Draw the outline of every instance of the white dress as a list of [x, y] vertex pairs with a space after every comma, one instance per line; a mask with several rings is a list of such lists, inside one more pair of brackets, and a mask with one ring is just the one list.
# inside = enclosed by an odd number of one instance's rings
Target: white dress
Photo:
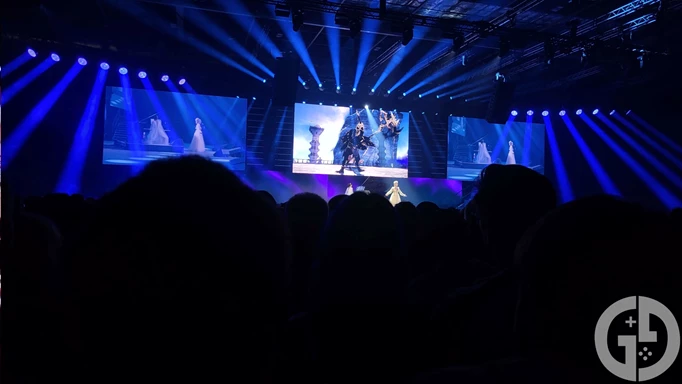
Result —
[[153, 120], [151, 125], [149, 134], [147, 137], [147, 144], [154, 145], [169, 145], [169, 138], [164, 129], [160, 120]]
[[491, 161], [491, 157], [488, 151], [486, 143], [479, 143], [479, 148], [477, 156], [477, 163], [482, 164], [489, 164], [493, 161]]
[[401, 196], [403, 197], [407, 197], [400, 189], [399, 187], [391, 187], [385, 195], [390, 196], [389, 200], [392, 205], [395, 206], [401, 202]]
[[509, 147], [509, 151], [506, 164], [508, 165], [512, 164], [516, 164], [515, 156], [514, 152], [514, 148], [512, 143], [510, 143]]
[[345, 192], [346, 193], [344, 194], [349, 196], [353, 194], [353, 190], [352, 186], [351, 186], [347, 187], [347, 188]]
[[195, 152], [205, 152], [206, 149], [202, 131], [201, 124], [196, 124], [195, 131], [192, 140], [189, 147], [189, 150]]

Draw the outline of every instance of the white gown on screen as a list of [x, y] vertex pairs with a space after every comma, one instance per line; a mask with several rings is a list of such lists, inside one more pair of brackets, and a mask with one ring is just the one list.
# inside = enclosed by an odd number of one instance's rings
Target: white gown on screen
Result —
[[194, 135], [189, 147], [189, 150], [195, 152], [205, 152], [206, 149], [202, 131], [202, 128], [200, 124], [196, 124], [195, 129]]
[[479, 142], [479, 148], [477, 156], [477, 163], [482, 164], [491, 164], [491, 157], [489, 153], [487, 148], [487, 144], [485, 142], [481, 142], [480, 144]]
[[147, 144], [156, 145], [169, 145], [169, 138], [164, 129], [161, 120], [155, 119], [152, 121], [149, 134], [147, 138]]
[[389, 200], [392, 205], [395, 206], [401, 202], [401, 196], [403, 197], [407, 197], [400, 189], [397, 185], [392, 186], [385, 195], [388, 196], [390, 195]]
[[512, 164], [516, 164], [515, 156], [514, 151], [514, 146], [512, 141], [509, 141], [509, 150], [506, 164], [508, 165]]

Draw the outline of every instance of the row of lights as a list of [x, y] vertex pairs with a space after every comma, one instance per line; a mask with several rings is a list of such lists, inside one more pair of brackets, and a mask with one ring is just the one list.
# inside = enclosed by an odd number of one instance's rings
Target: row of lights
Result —
[[[559, 116], [565, 116], [567, 112], [566, 110], [561, 110], [558, 112]], [[575, 112], [576, 115], [580, 115], [583, 114], [583, 109], [577, 109]], [[529, 110], [525, 113], [529, 116], [533, 116], [534, 115], [534, 111], [533, 110]], [[544, 117], [549, 116], [549, 111], [545, 110], [541, 113]], [[518, 115], [518, 111], [512, 109], [511, 114], [512, 116], [516, 116]], [[592, 112], [593, 115], [597, 115], [600, 111], [599, 109], [594, 109]], [[616, 110], [611, 110], [608, 115], [612, 115], [616, 113]], [[627, 110], [626, 115], [630, 113], [631, 112]]]

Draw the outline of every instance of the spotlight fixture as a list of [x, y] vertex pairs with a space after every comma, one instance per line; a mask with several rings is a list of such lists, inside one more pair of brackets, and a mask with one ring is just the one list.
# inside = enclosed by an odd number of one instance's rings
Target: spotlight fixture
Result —
[[162, 83], [163, 82], [167, 82], [169, 80], [169, 76], [165, 75], [164, 74], [161, 78]]
[[414, 34], [414, 30], [412, 24], [407, 24], [403, 27], [402, 38], [402, 45], [405, 46], [409, 44], [409, 43], [413, 38]]
[[[512, 110], [511, 113], [512, 116], [517, 116], [518, 114], [519, 113], [515, 110]], [[451, 98], [452, 100], [452, 95]]]
[[417, 96], [420, 98], [422, 98], [422, 95], [420, 94]]
[[267, 79], [263, 78], [265, 79], [262, 79], [262, 82], [265, 83], [267, 82]]
[[302, 104], [306, 104], [306, 101], [302, 101]]
[[367, 109], [369, 108], [368, 105], [365, 105], [364, 108]]
[[53, 61], [58, 62], [60, 61], [60, 56], [54, 53], [52, 54], [50, 55], [52, 56], [50, 56]]
[[322, 101], [321, 103], [320, 101], [319, 105], [323, 105]]
[[123, 67], [119, 68], [119, 73], [122, 75], [126, 75], [128, 72], [127, 68]]
[[599, 109], [594, 109], [592, 113], [593, 115], [597, 115], [599, 113]]
[[87, 64], [87, 60], [83, 58], [78, 58], [77, 62], [82, 66], [88, 65]]
[[440, 97], [440, 95], [436, 95], [436, 98], [439, 99]]
[[527, 113], [528, 116], [533, 116], [534, 113], [533, 110], [528, 110]]
[[372, 88], [369, 93], [370, 96], [374, 95], [375, 91], [375, 90], [376, 89]]
[[357, 90], [355, 89], [357, 88], [353, 88], [351, 94], [354, 95], [355, 95]]
[[353, 108], [353, 105], [349, 105], [349, 108]]
[[147, 77], [147, 73], [143, 71], [141, 71], [138, 73], [138, 77], [141, 79], [145, 79]]
[[387, 90], [387, 94], [390, 95], [391, 94], [391, 90], [389, 90], [391, 89]]
[[292, 27], [294, 32], [298, 32], [301, 28], [303, 24], [304, 20], [304, 13], [302, 9], [297, 9], [293, 11], [291, 15], [292, 19]]
[[566, 111], [565, 110], [561, 110], [559, 113], [560, 116], [564, 116], [566, 113]]
[[613, 115], [617, 112], [614, 110], [610, 110], [612, 111], [608, 114], [611, 115]]
[[180, 85], [184, 85], [186, 83], [186, 79], [183, 78], [179, 80], [178, 84]]
[[583, 111], [582, 109], [578, 109], [576, 112], [576, 115], [580, 115], [584, 112]]
[[336, 90], [340, 90], [341, 89], [340, 86], [337, 85]]
[[422, 115], [426, 114], [424, 113], [426, 112], [422, 112]]
[[108, 70], [110, 67], [108, 63], [104, 62], [103, 61], [100, 65], [100, 68], [103, 70]]
[[251, 97], [253, 98], [251, 99], [255, 101], [256, 99], [256, 97]]
[[[450, 96], [449, 99], [452, 100], [454, 99], [454, 96]], [[517, 111], [512, 111], [514, 113]]]
[[28, 55], [35, 58], [37, 55], [37, 54], [33, 49], [29, 48], [27, 51]]
[[627, 110], [629, 111], [626, 111], [626, 116], [630, 114], [631, 112], [631, 110]]
[[549, 115], [549, 112], [546, 110], [542, 112], [542, 116], [546, 117], [547, 116]]
[[403, 91], [402, 96], [405, 97], [406, 95], [405, 91], [404, 93]]
[[335, 107], [338, 106], [336, 102], [334, 105]]
[[307, 83], [307, 82], [304, 81], [302, 84], [304, 88], [304, 89], [309, 90], [310, 87], [309, 86]]

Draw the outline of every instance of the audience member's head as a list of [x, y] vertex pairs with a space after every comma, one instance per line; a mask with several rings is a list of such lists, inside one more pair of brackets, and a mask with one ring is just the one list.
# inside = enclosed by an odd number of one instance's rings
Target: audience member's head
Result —
[[265, 190], [259, 190], [255, 192], [264, 200], [273, 206], [277, 206], [277, 202], [275, 198], [274, 198], [272, 194]]
[[292, 231], [295, 236], [306, 236], [310, 238], [318, 238], [327, 220], [329, 209], [327, 202], [319, 196], [313, 193], [305, 193], [296, 194], [286, 203], [285, 210], [287, 221]]
[[338, 206], [349, 196], [345, 195], [336, 195], [330, 199], [328, 203], [329, 209], [330, 213], [331, 212], [335, 211]]

